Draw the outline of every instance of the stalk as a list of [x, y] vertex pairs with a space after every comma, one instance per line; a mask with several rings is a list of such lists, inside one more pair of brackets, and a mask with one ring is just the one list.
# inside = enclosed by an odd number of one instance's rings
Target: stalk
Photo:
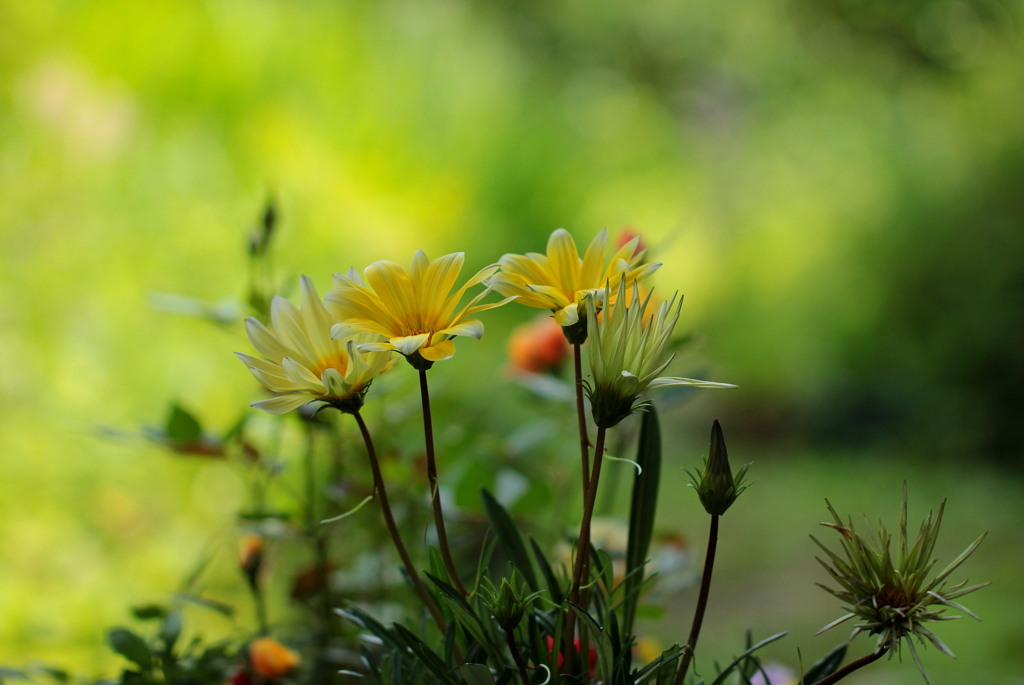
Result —
[[439, 542], [439, 549], [445, 568], [450, 579], [458, 590], [465, 595], [469, 595], [457, 573], [449, 548], [439, 491], [435, 456], [428, 384], [425, 370], [420, 368], [419, 372], [424, 428], [424, 434], [427, 462], [427, 468], [433, 514]]
[[[577, 546], [577, 552], [569, 598], [570, 602], [580, 605], [580, 588], [583, 583], [589, 560], [591, 525], [603, 458], [606, 431], [605, 427], [598, 427], [593, 464], [584, 503], [584, 511]], [[570, 609], [567, 618], [567, 625], [563, 660], [564, 672], [569, 672], [571, 657], [574, 657], [573, 638], [575, 616]]]
[[254, 582], [250, 587], [255, 607], [260, 636], [265, 636], [269, 635], [269, 628], [267, 614], [266, 601], [262, 589]]
[[860, 668], [874, 662], [886, 654], [887, 648], [884, 646], [877, 651], [869, 654], [849, 663], [845, 666], [814, 684], [815, 685], [831, 685], [839, 681]]
[[515, 637], [513, 627], [505, 630], [506, 641], [514, 661], [518, 669], [522, 681], [522, 685], [531, 685], [525, 660], [517, 644]]
[[717, 545], [719, 522], [719, 515], [712, 515], [711, 520], [708, 544], [697, 604], [689, 637], [679, 668], [673, 680], [671, 685], [682, 685], [690, 664], [692, 660], [704, 617], [709, 593]]
[[585, 412], [582, 369], [581, 354], [581, 344], [575, 342], [573, 346], [575, 377], [575, 389], [579, 434], [581, 449], [582, 477], [582, 490], [585, 498], [590, 478], [589, 455], [589, 446], [590, 448]]
[[354, 412], [354, 416], [361, 432], [367, 450], [374, 482], [375, 493], [380, 503], [387, 527], [407, 573], [421, 599], [431, 614], [443, 636], [447, 627], [445, 619], [424, 585], [413, 563], [395, 522], [389, 502], [383, 477], [380, 468], [379, 462], [371, 436], [363, 418], [359, 412]]

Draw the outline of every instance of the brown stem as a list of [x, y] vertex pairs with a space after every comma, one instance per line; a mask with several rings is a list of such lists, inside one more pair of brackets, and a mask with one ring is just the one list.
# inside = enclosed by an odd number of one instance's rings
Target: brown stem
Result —
[[515, 639], [514, 629], [510, 628], [505, 630], [506, 640], [513, 659], [518, 669], [522, 681], [522, 685], [530, 685], [530, 681], [526, 663], [519, 648]]
[[[603, 458], [606, 430], [599, 426], [597, 432], [593, 466], [585, 496], [583, 518], [577, 544], [577, 554], [573, 574], [573, 580], [570, 590], [569, 601], [580, 606], [580, 587], [584, 584], [585, 574], [589, 561], [591, 525]], [[568, 615], [563, 664], [563, 672], [569, 672], [571, 657], [575, 657], [573, 648], [574, 614], [571, 610]]]
[[575, 388], [579, 435], [581, 450], [582, 476], [582, 485], [585, 498], [590, 478], [589, 455], [590, 444], [588, 434], [585, 412], [581, 355], [581, 344], [573, 344], [575, 379]]
[[712, 515], [711, 520], [708, 544], [697, 604], [688, 641], [683, 654], [680, 666], [673, 680], [671, 685], [682, 685], [690, 664], [692, 660], [704, 617], [709, 593], [717, 545], [719, 522], [719, 515]]
[[408, 575], [421, 599], [433, 617], [440, 631], [444, 634], [447, 627], [445, 619], [424, 585], [413, 563], [406, 547], [402, 539], [391, 510], [384, 481], [372, 439], [368, 429], [360, 413], [356, 412], [354, 416], [359, 427], [367, 450], [373, 476], [375, 494], [379, 500], [388, 529]]
[[434, 519], [437, 532], [441, 557], [449, 578], [457, 589], [465, 595], [469, 595], [457, 573], [449, 548], [439, 491], [435, 456], [428, 384], [425, 370], [420, 369], [419, 374], [424, 425], [424, 434], [427, 463], [427, 471]]
[[883, 646], [880, 650], [869, 654], [849, 663], [845, 666], [814, 684], [815, 685], [832, 685], [862, 667], [874, 662], [886, 654], [887, 648]]

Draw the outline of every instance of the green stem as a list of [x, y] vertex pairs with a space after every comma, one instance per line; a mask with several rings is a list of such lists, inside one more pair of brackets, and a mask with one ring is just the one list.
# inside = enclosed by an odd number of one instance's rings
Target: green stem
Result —
[[582, 490], [585, 498], [590, 478], [589, 455], [590, 444], [588, 434], [585, 411], [583, 385], [581, 354], [581, 344], [573, 344], [575, 379], [575, 387], [579, 437], [581, 449], [582, 475]]
[[269, 635], [269, 627], [267, 615], [266, 601], [262, 589], [258, 583], [251, 583], [250, 587], [255, 607], [260, 636], [265, 636]]
[[680, 666], [673, 680], [671, 685], [682, 685], [695, 651], [706, 609], [710, 587], [716, 551], [719, 525], [719, 515], [712, 515], [711, 520], [708, 544], [697, 604], [694, 615], [690, 635], [681, 660]]
[[518, 669], [522, 681], [522, 685], [531, 685], [526, 663], [516, 641], [514, 633], [514, 629], [510, 628], [505, 630], [506, 640], [513, 659]]
[[447, 627], [445, 619], [424, 585], [402, 539], [390, 506], [386, 489], [375, 448], [368, 428], [360, 413], [353, 414], [361, 432], [367, 451], [373, 477], [375, 493], [380, 503], [387, 527], [407, 573], [416, 591], [426, 607], [430, 612], [440, 631], [444, 634]]
[[874, 662], [884, 656], [888, 650], [884, 646], [879, 650], [869, 654], [849, 663], [845, 666], [814, 684], [815, 685], [832, 685], [862, 667]]
[[429, 394], [426, 371], [420, 368], [419, 372], [424, 428], [424, 434], [427, 463], [427, 470], [433, 514], [438, 537], [439, 549], [447, 574], [457, 589], [465, 595], [469, 595], [458, 575], [450, 552], [440, 497], [434, 446]]
[[[584, 582], [586, 571], [588, 567], [590, 548], [591, 525], [598, 488], [604, 449], [606, 428], [598, 426], [593, 464], [585, 497], [583, 518], [578, 539], [576, 560], [574, 567], [573, 580], [570, 590], [569, 601], [580, 606], [580, 589]], [[574, 615], [570, 609], [568, 616], [563, 665], [563, 672], [569, 672], [571, 656], [575, 656], [573, 647]]]

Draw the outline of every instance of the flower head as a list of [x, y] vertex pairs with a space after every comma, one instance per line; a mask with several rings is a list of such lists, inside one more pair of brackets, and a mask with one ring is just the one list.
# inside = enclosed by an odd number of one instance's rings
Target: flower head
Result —
[[899, 543], [895, 558], [891, 550], [892, 536], [880, 522], [876, 546], [856, 533], [851, 519], [844, 523], [831, 504], [827, 503], [835, 523], [822, 523], [840, 533], [842, 556], [833, 552], [812, 536], [813, 541], [828, 555], [831, 563], [817, 559], [839, 585], [840, 590], [818, 585], [847, 604], [845, 615], [821, 629], [819, 634], [852, 618], [858, 620], [853, 635], [863, 632], [878, 635], [877, 651], [899, 652], [905, 637], [915, 663], [927, 681], [913, 642], [914, 637], [923, 646], [926, 639], [944, 654], [954, 656], [947, 646], [927, 627], [927, 623], [960, 618], [943, 614], [951, 607], [977, 619], [974, 614], [953, 600], [984, 587], [989, 583], [966, 587], [966, 581], [948, 587], [946, 580], [974, 551], [986, 535], [981, 536], [939, 573], [929, 580], [929, 575], [937, 560], [931, 558], [941, 523], [945, 501], [940, 506], [936, 517], [930, 513], [922, 525], [913, 546], [909, 545], [907, 526], [907, 491], [904, 483]]
[[518, 371], [533, 373], [541, 373], [557, 369], [569, 353], [569, 346], [561, 329], [550, 316], [542, 315], [533, 321], [520, 325], [513, 331], [508, 344], [508, 353], [514, 368]]
[[377, 352], [364, 352], [359, 349], [361, 344], [379, 340], [374, 334], [339, 340], [331, 339], [331, 328], [334, 321], [320, 300], [311, 280], [304, 275], [301, 280], [301, 309], [282, 297], [274, 297], [271, 307], [272, 332], [255, 318], [246, 319], [246, 329], [253, 346], [267, 359], [261, 359], [242, 353], [236, 353], [263, 386], [280, 395], [271, 399], [254, 402], [253, 406], [273, 414], [283, 414], [311, 401], [319, 400], [346, 412], [358, 411], [372, 380], [395, 364], [390, 355]]
[[479, 319], [471, 318], [474, 314], [503, 305], [514, 297], [490, 304], [478, 304], [492, 289], [486, 288], [461, 308], [456, 309], [468, 288], [483, 282], [497, 270], [497, 265], [486, 266], [454, 292], [450, 294], [464, 263], [464, 253], [452, 253], [431, 262], [422, 250], [416, 250], [409, 272], [396, 263], [388, 261], [375, 262], [365, 269], [364, 275], [368, 288], [353, 268], [346, 274], [335, 274], [335, 289], [328, 293], [325, 300], [326, 307], [341, 323], [334, 327], [333, 335], [338, 338], [360, 332], [384, 336], [386, 341], [360, 344], [359, 349], [366, 351], [396, 351], [404, 355], [411, 364], [429, 369], [433, 362], [450, 358], [456, 353], [453, 339], [457, 336], [483, 337], [484, 325]]
[[260, 676], [272, 680], [284, 677], [293, 671], [300, 664], [300, 658], [298, 654], [272, 638], [264, 637], [253, 641], [249, 647], [249, 658], [253, 668]]
[[518, 296], [521, 304], [553, 311], [556, 322], [565, 329], [570, 342], [581, 343], [586, 339], [586, 316], [581, 310], [583, 299], [589, 295], [595, 298], [600, 306], [605, 303], [601, 298], [605, 284], [624, 280], [627, 286], [647, 278], [660, 267], [660, 263], [643, 264], [644, 251], [638, 251], [639, 236], [632, 238], [624, 244], [607, 260], [608, 234], [604, 229], [594, 238], [581, 260], [573, 238], [566, 229], [556, 229], [549, 238], [546, 255], [531, 252], [524, 255], [506, 254], [499, 261], [502, 270], [490, 280], [490, 284], [500, 293], [507, 296]]
[[679, 316], [682, 300], [677, 294], [659, 306], [654, 316], [645, 321], [645, 312], [651, 297], [641, 300], [635, 281], [631, 298], [626, 297], [627, 279], [621, 276], [614, 300], [607, 283], [601, 295], [602, 301], [610, 303], [599, 318], [595, 298], [587, 297], [586, 313], [591, 342], [590, 359], [592, 383], [588, 389], [594, 420], [598, 426], [607, 428], [615, 425], [638, 408], [637, 398], [647, 388], [677, 385], [710, 388], [735, 388], [735, 385], [684, 378], [658, 376], [672, 360], [672, 355], [663, 360], [664, 352]]

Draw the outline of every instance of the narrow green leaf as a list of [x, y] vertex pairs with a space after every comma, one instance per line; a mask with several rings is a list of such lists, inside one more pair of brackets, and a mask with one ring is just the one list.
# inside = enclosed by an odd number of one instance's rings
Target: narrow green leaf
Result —
[[489, 517], [496, 534], [501, 543], [507, 557], [519, 570], [523, 575], [531, 591], [535, 592], [539, 589], [533, 567], [520, 534], [511, 517], [501, 504], [485, 489], [481, 489], [481, 494]]
[[535, 558], [548, 586], [548, 590], [552, 603], [560, 605], [564, 598], [564, 593], [548, 561], [541, 550], [537, 542], [530, 536], [531, 546], [533, 550]]
[[659, 421], [656, 409], [650, 405], [642, 418], [636, 461], [643, 471], [635, 477], [631, 503], [626, 563], [626, 582], [622, 626], [623, 636], [631, 636], [644, 575], [643, 567], [647, 560], [654, 527], [661, 468], [661, 442]]
[[798, 685], [810, 685], [819, 681], [835, 672], [842, 664], [846, 656], [848, 648], [848, 642], [843, 642], [832, 649], [810, 667], [804, 675]]
[[494, 685], [495, 680], [490, 670], [487, 666], [480, 664], [466, 664], [457, 669], [460, 674], [467, 685]]
[[782, 632], [765, 639], [752, 646], [734, 660], [712, 681], [711, 685], [722, 685], [730, 673], [750, 656], [763, 647], [786, 636], [787, 632]]

